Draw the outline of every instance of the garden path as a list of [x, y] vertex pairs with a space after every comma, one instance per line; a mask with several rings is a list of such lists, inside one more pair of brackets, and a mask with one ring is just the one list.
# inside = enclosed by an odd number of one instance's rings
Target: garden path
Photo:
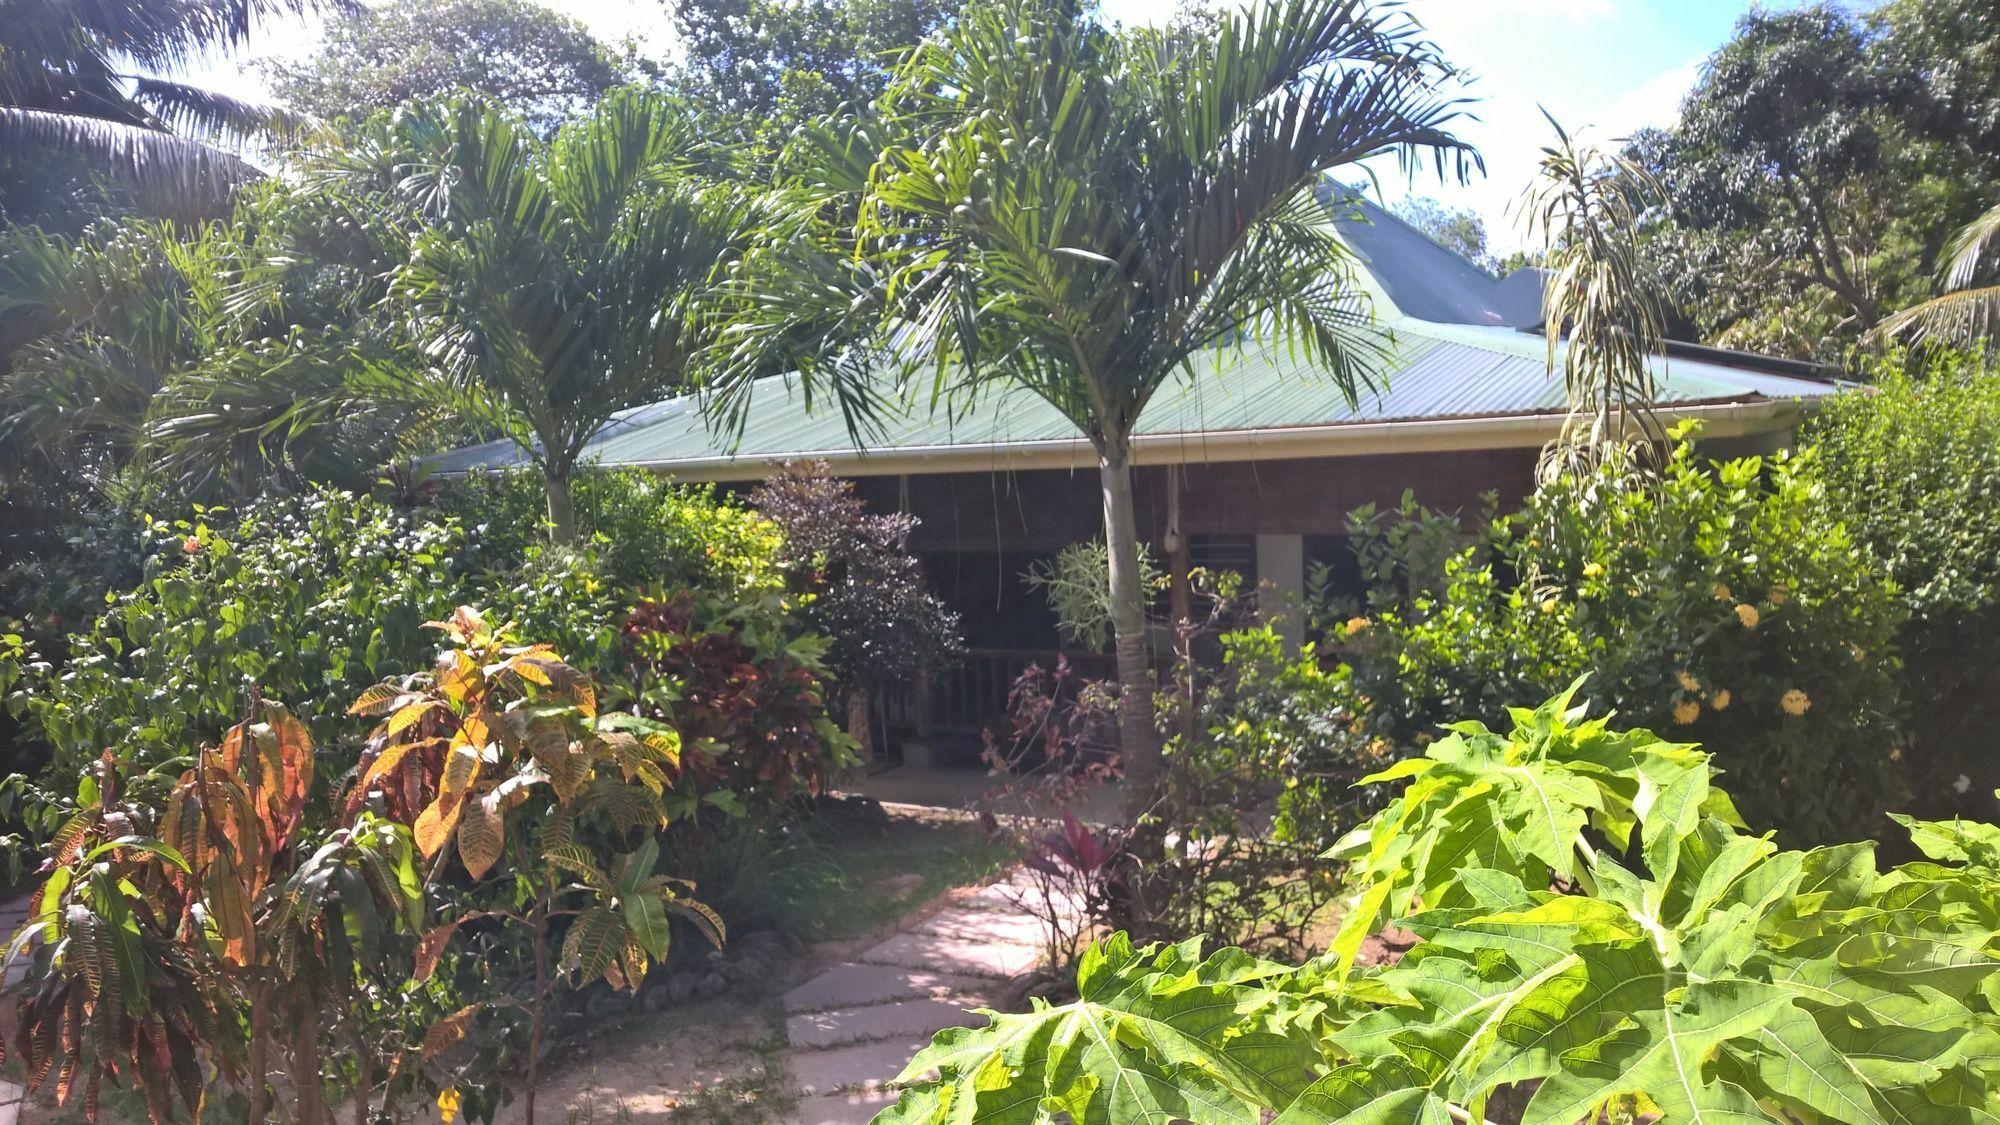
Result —
[[997, 1004], [1011, 979], [1037, 967], [1042, 962], [1042, 924], [1021, 904], [1034, 885], [1019, 870], [1010, 877], [968, 893], [920, 923], [828, 969], [785, 995], [789, 1069], [800, 1097], [790, 1125], [843, 1125], [867, 1121], [898, 1097], [887, 1084], [939, 1029], [984, 1024], [971, 1010]]

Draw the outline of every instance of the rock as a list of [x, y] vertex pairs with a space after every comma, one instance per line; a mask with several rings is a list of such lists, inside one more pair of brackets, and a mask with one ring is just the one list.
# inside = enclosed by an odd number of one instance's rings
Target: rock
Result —
[[774, 966], [760, 954], [753, 952], [740, 956], [734, 965], [738, 980], [755, 981], [770, 975]]
[[720, 995], [727, 991], [729, 982], [720, 973], [711, 971], [701, 978], [695, 989], [696, 995], [703, 999], [711, 999]]
[[682, 971], [675, 973], [670, 977], [665, 990], [669, 1003], [676, 1006], [685, 1004], [695, 995], [701, 978], [695, 973]]
[[776, 962], [794, 952], [795, 940], [775, 930], [760, 930], [738, 936], [730, 942], [729, 950], [741, 958], [754, 954], [760, 955], [772, 962]]
[[588, 1017], [594, 1021], [623, 1014], [629, 1011], [631, 1006], [629, 996], [622, 992], [613, 991], [607, 988], [593, 993], [587, 1001], [585, 1010]]
[[642, 1010], [649, 1014], [656, 1013], [668, 1007], [673, 1003], [669, 988], [655, 988], [642, 993], [641, 1002]]

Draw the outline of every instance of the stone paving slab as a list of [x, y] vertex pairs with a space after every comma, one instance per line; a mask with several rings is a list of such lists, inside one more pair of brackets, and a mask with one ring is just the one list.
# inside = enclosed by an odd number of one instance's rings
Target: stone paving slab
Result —
[[916, 931], [910, 931], [896, 936], [860, 954], [857, 960], [865, 963], [898, 966], [911, 969], [932, 970], [948, 965], [955, 972], [1005, 979], [1030, 970], [1039, 965], [1040, 953], [1035, 946], [983, 939], [954, 938]]
[[828, 1095], [806, 1099], [797, 1108], [789, 1119], [790, 1125], [866, 1125], [882, 1110], [895, 1103], [901, 1092], [893, 1090], [872, 1089], [863, 1091]]
[[893, 1038], [904, 1039], [914, 1036], [928, 1037], [945, 1028], [960, 1026], [975, 1021], [969, 1010], [983, 1005], [977, 1001], [940, 1000], [924, 998], [894, 1001], [852, 1008], [799, 1014], [789, 1017], [786, 1026], [789, 1042], [796, 1049], [828, 1048], [845, 1044]]
[[964, 998], [976, 1006], [989, 1002], [984, 993], [993, 983], [984, 978], [935, 971], [849, 962], [837, 965], [786, 993], [783, 1001], [788, 1014], [857, 1007], [896, 1000]]
[[842, 1091], [880, 1088], [896, 1076], [913, 1056], [929, 1043], [929, 1036], [881, 1040], [822, 1050], [796, 1051], [789, 1060], [794, 1083], [801, 1094], [809, 1096], [831, 1094]]
[[1025, 914], [1006, 914], [983, 911], [951, 911], [932, 917], [914, 928], [914, 932], [969, 941], [994, 941], [1038, 947], [1046, 940], [1044, 926], [1038, 918]]

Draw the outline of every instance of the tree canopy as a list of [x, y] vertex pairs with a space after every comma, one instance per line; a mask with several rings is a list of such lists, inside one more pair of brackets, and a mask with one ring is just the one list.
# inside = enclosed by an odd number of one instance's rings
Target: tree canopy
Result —
[[318, 50], [301, 61], [269, 61], [262, 65], [277, 96], [290, 106], [321, 119], [356, 118], [410, 100], [439, 97], [462, 89], [477, 92], [523, 115], [543, 130], [585, 111], [612, 88], [633, 78], [638, 64], [632, 55], [597, 40], [577, 20], [530, 0], [413, 0], [359, 10], [331, 24]]
[[2000, 155], [2000, 88], [1993, 61], [2000, 52], [2000, 17], [1979, 0], [1899, 0], [1863, 18], [1828, 3], [1785, 12], [1756, 11], [1740, 20], [1732, 39], [1709, 59], [1673, 126], [1635, 137], [1633, 153], [1667, 188], [1670, 218], [1655, 223], [1649, 255], [1698, 333], [1710, 343], [1833, 361], [1894, 313], [1927, 296], [1929, 275], [1955, 232], [1993, 200]]

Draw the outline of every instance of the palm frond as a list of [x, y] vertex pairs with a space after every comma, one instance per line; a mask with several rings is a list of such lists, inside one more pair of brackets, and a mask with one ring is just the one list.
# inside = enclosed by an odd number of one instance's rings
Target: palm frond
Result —
[[180, 136], [217, 143], [234, 143], [264, 139], [287, 141], [299, 139], [319, 124], [314, 118], [285, 108], [235, 98], [183, 83], [142, 76], [133, 83], [132, 98], [149, 110], [163, 128]]
[[70, 114], [0, 105], [0, 148], [27, 154], [35, 151], [82, 153], [102, 163], [110, 174], [146, 196], [175, 205], [181, 210], [213, 214], [225, 213], [228, 196], [235, 187], [260, 177], [256, 168], [239, 157], [205, 144], [150, 128]]
[[1884, 336], [1933, 341], [1957, 347], [1968, 347], [2000, 339], [2000, 284], [1959, 290], [1940, 295], [1897, 313], [1884, 322], [1880, 330]]
[[1875, 331], [1882, 337], [1938, 342], [1949, 346], [1970, 347], [2000, 339], [2000, 286], [1978, 286], [1986, 251], [2000, 241], [2000, 205], [1995, 205], [1958, 232], [1947, 246], [1940, 272], [1940, 285], [1946, 292], [1887, 318]]

